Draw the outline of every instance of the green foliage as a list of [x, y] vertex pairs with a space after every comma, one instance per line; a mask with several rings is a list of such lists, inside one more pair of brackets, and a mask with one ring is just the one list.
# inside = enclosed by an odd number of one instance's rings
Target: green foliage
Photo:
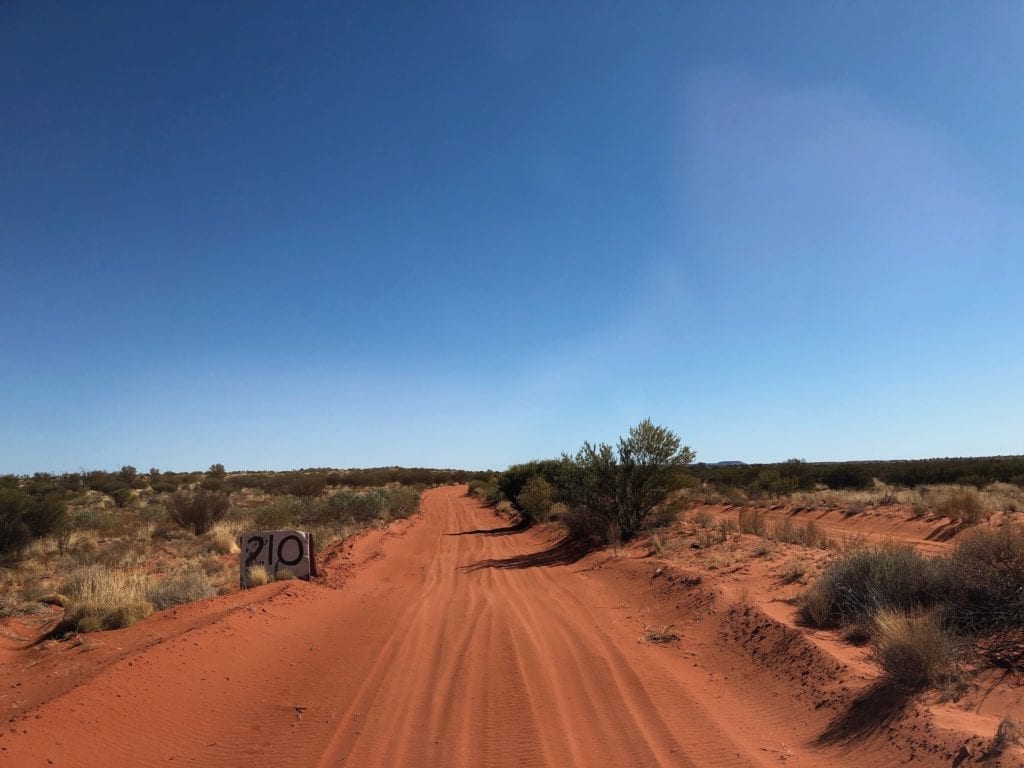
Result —
[[66, 506], [60, 493], [50, 493], [42, 497], [33, 496], [20, 490], [10, 489], [1, 489], [0, 494], [0, 564], [9, 565], [18, 562], [32, 539], [49, 535], [56, 532], [67, 523]]
[[559, 487], [560, 482], [559, 475], [562, 463], [557, 460], [536, 460], [521, 464], [513, 465], [499, 475], [497, 481], [500, 498], [507, 499], [514, 502], [518, 508], [518, 498], [532, 478], [538, 477], [544, 480], [554, 488]]
[[758, 476], [764, 470], [778, 470], [780, 477], [794, 482], [797, 490], [811, 490], [819, 483], [833, 489], [867, 489], [874, 478], [892, 487], [911, 488], [921, 485], [954, 484], [981, 488], [993, 482], [1009, 482], [1024, 488], [1024, 456], [1001, 456], [970, 458], [939, 458], [919, 460], [835, 462], [809, 463], [794, 458], [780, 464], [695, 465], [689, 470], [702, 481], [713, 484], [720, 489], [730, 486], [750, 491], [758, 490]]
[[756, 483], [756, 488], [770, 498], [773, 499], [790, 494], [797, 490], [797, 482], [791, 477], [784, 477], [777, 468], [769, 468], [759, 472]]
[[112, 493], [111, 496], [117, 506], [121, 508], [125, 507], [134, 499], [134, 495], [131, 489], [127, 488], [119, 488]]
[[520, 493], [516, 498], [516, 505], [528, 521], [532, 522], [545, 520], [554, 501], [555, 488], [540, 475], [534, 475], [526, 483]]
[[179, 491], [169, 497], [167, 503], [168, 514], [174, 522], [197, 535], [205, 534], [218, 521], [223, 518], [229, 508], [229, 496], [225, 493], [200, 489], [195, 491]]
[[893, 610], [907, 613], [936, 604], [948, 590], [948, 574], [940, 562], [924, 557], [911, 547], [892, 545], [871, 549], [862, 549], [843, 559], [832, 562], [808, 591], [801, 596], [800, 613], [804, 621], [815, 626], [835, 627], [858, 623], [867, 623], [883, 610]]
[[616, 529], [625, 541], [634, 536], [650, 512], [673, 491], [686, 485], [685, 467], [693, 461], [694, 453], [689, 447], [683, 446], [674, 432], [645, 420], [630, 429], [626, 438], [621, 437], [615, 449], [606, 444], [592, 445], [586, 442], [575, 456], [563, 456], [560, 474], [562, 495], [572, 507], [583, 508], [604, 521], [606, 529]]
[[469, 480], [467, 494], [471, 496], [482, 500], [489, 504], [494, 505], [500, 502], [504, 498], [499, 486], [498, 477], [485, 478]]

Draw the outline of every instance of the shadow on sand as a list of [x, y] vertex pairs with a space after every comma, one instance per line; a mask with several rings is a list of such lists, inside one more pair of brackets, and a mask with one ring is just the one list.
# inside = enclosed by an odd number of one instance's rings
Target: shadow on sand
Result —
[[446, 533], [445, 536], [482, 535], [508, 535], [518, 533], [526, 530], [529, 526], [529, 521], [521, 520], [510, 526], [487, 529], [477, 529]]
[[904, 688], [885, 682], [880, 682], [871, 686], [853, 700], [846, 709], [836, 717], [816, 739], [818, 745], [831, 745], [848, 744], [868, 737], [881, 731], [898, 718], [907, 706], [911, 693]]
[[547, 549], [539, 552], [499, 559], [491, 559], [483, 560], [462, 567], [463, 571], [471, 572], [487, 568], [508, 569], [523, 569], [537, 567], [568, 565], [577, 562], [595, 549], [594, 545], [588, 542], [583, 542], [566, 539], [562, 539]]

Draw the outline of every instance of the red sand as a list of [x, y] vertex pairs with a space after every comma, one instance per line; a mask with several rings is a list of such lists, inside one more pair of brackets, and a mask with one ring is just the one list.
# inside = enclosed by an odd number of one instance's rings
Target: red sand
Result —
[[[417, 766], [778, 766], [780, 762], [804, 766], [950, 766], [965, 739], [956, 710], [937, 726], [928, 710], [887, 691], [854, 704], [860, 681], [847, 664], [799, 630], [748, 604], [731, 604], [717, 587], [671, 568], [652, 579], [656, 562], [598, 551], [584, 557], [537, 532], [489, 532], [505, 525], [460, 488], [446, 487], [425, 493], [422, 513], [327, 554], [321, 583], [284, 582], [158, 614], [126, 630], [87, 636], [82, 641], [26, 648], [14, 638], [0, 638], [1, 704], [10, 720], [0, 739], [0, 764], [16, 766]], [[642, 640], [645, 627], [668, 625], [680, 638], [662, 646]], [[979, 740], [968, 741], [967, 766], [980, 759]]]

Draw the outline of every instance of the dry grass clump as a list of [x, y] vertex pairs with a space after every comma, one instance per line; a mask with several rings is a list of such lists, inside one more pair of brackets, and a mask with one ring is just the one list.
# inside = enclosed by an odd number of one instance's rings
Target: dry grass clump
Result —
[[897, 611], [884, 610], [875, 615], [871, 634], [874, 642], [873, 656], [885, 675], [892, 681], [905, 687], [916, 690], [936, 684], [955, 676], [957, 652], [955, 640], [943, 627], [938, 618], [932, 613], [905, 613]]
[[833, 543], [825, 534], [815, 521], [811, 520], [801, 526], [795, 524], [790, 518], [786, 517], [780, 521], [776, 521], [768, 532], [767, 537], [773, 540], [785, 543], [796, 544], [811, 548], [819, 548], [826, 549], [832, 547]]
[[239, 550], [236, 540], [236, 534], [226, 525], [222, 523], [217, 523], [205, 536], [209, 546], [209, 550], [217, 554], [224, 555], [237, 554]]
[[272, 575], [265, 565], [255, 565], [249, 567], [246, 572], [246, 582], [249, 587], [260, 586], [270, 583], [273, 579]]
[[909, 546], [890, 545], [856, 551], [847, 557], [832, 562], [800, 600], [800, 615], [803, 621], [817, 627], [837, 627], [853, 623], [866, 623], [883, 610], [896, 610], [908, 613], [936, 602], [947, 589], [948, 575], [938, 563], [921, 555]]
[[954, 521], [969, 525], [981, 522], [987, 515], [978, 492], [973, 487], [965, 487], [951, 491], [936, 507], [936, 513], [949, 518]]
[[809, 568], [808, 563], [803, 560], [795, 559], [786, 563], [783, 567], [779, 575], [780, 581], [786, 584], [794, 583], [803, 580], [807, 573]]
[[763, 513], [755, 509], [744, 508], [739, 511], [738, 518], [738, 525], [739, 529], [742, 533], [763, 536], [765, 532], [766, 526]]
[[146, 597], [146, 579], [143, 575], [108, 569], [98, 565], [82, 567], [69, 575], [62, 584], [60, 590], [65, 606], [65, 614], [54, 634], [65, 634], [72, 631], [85, 632], [116, 629], [128, 626], [152, 613], [153, 608]]
[[998, 725], [992, 740], [984, 754], [983, 759], [988, 760], [999, 758], [1008, 747], [1021, 745], [1024, 741], [1024, 726], [1005, 715]]
[[149, 586], [145, 595], [155, 610], [162, 610], [214, 596], [216, 592], [202, 566], [196, 563], [192, 563]]
[[650, 536], [648, 541], [650, 554], [653, 556], [664, 557], [668, 554], [668, 548], [664, 537], [657, 533], [655, 533]]

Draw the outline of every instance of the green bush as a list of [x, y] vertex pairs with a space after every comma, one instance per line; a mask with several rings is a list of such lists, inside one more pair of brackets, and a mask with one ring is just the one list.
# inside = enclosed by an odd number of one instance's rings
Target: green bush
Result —
[[563, 456], [559, 474], [561, 495], [574, 507], [588, 509], [590, 514], [603, 518], [606, 529], [616, 529], [625, 541], [636, 535], [644, 520], [670, 493], [686, 486], [690, 480], [683, 469], [693, 461], [694, 452], [669, 430], [645, 420], [629, 430], [628, 436], [619, 440], [615, 449], [606, 444], [592, 445], [586, 442], [575, 456]]
[[117, 507], [124, 508], [134, 499], [134, 492], [129, 488], [120, 488], [111, 493], [111, 496]]
[[0, 491], [0, 564], [10, 565], [19, 561], [32, 539], [56, 533], [67, 524], [66, 506], [60, 493], [50, 493], [42, 497], [32, 496], [20, 490], [4, 489]]
[[884, 609], [908, 613], [938, 603], [948, 591], [949, 580], [947, 571], [941, 562], [926, 558], [907, 546], [890, 545], [872, 549], [862, 549], [843, 559], [832, 562], [800, 599], [800, 615], [805, 622], [820, 627], [836, 627], [856, 623], [867, 623]]
[[554, 501], [554, 489], [551, 484], [538, 475], [534, 475], [526, 482], [521, 493], [516, 498], [516, 504], [528, 522], [534, 522], [545, 519]]
[[229, 507], [229, 496], [225, 493], [200, 489], [193, 491], [179, 491], [169, 497], [167, 503], [168, 514], [178, 525], [198, 535], [206, 533], [213, 525], [224, 517]]
[[604, 543], [608, 543], [610, 534], [609, 521], [604, 516], [586, 507], [570, 507], [561, 516], [561, 521], [564, 525], [569, 538], [581, 541], [598, 541]]

